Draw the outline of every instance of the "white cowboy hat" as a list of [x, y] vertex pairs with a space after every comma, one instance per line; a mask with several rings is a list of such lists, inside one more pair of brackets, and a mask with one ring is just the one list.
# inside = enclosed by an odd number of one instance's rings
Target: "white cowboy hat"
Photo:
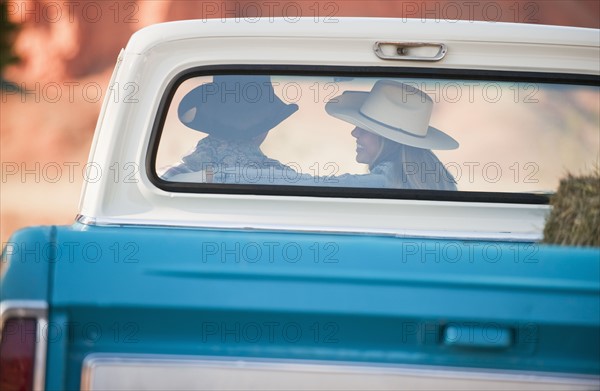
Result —
[[328, 102], [325, 107], [328, 114], [395, 142], [419, 148], [428, 149], [448, 150], [458, 148], [458, 142], [445, 133], [429, 125], [433, 104], [431, 97], [417, 88], [403, 83], [389, 80], [381, 80], [375, 83], [371, 92], [347, 91]]

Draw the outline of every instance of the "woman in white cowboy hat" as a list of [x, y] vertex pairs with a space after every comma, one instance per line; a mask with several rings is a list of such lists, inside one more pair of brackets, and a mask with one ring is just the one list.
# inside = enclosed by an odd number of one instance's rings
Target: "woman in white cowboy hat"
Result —
[[448, 150], [458, 148], [458, 143], [451, 137], [438, 129], [428, 126], [434, 102], [426, 93], [410, 85], [390, 80], [380, 80], [375, 84], [370, 92], [348, 91], [326, 103], [326, 111], [333, 116], [357, 126], [351, 133], [357, 140], [356, 162], [368, 164], [371, 175], [386, 176], [388, 187], [412, 189], [445, 190], [456, 190], [456, 181], [430, 149]]
[[178, 165], [169, 168], [161, 177], [170, 181], [195, 182], [212, 182], [213, 172], [218, 171], [222, 174], [226, 172], [232, 173], [232, 180], [239, 181], [240, 173], [244, 167], [259, 167], [263, 169], [282, 170], [288, 168], [278, 161], [267, 157], [259, 148], [269, 131], [298, 110], [298, 106], [294, 104], [287, 104], [275, 95], [269, 76], [249, 75], [219, 75], [214, 77], [213, 82], [201, 85], [185, 95], [178, 106], [178, 116], [181, 122], [191, 129], [207, 133], [208, 136], [199, 141], [194, 150], [182, 159]]

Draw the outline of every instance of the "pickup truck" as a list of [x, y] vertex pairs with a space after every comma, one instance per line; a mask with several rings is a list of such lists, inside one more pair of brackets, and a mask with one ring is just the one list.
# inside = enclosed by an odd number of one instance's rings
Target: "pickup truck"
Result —
[[541, 244], [542, 232], [561, 175], [590, 169], [599, 156], [600, 34], [595, 29], [463, 21], [355, 18], [274, 20], [221, 19], [184, 21], [153, 25], [135, 33], [118, 57], [99, 118], [85, 174], [79, 213], [72, 226], [31, 227], [16, 232], [2, 250], [0, 384], [1, 390], [391, 389], [600, 390], [600, 249]]

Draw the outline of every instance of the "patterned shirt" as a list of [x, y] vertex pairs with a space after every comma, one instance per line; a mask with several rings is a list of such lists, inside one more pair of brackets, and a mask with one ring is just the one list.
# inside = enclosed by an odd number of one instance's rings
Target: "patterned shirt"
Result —
[[281, 170], [289, 168], [278, 161], [267, 157], [260, 149], [259, 145], [248, 140], [225, 140], [209, 136], [198, 142], [195, 149], [188, 155], [183, 157], [180, 163], [168, 169], [162, 176], [163, 179], [169, 180], [176, 175], [210, 170], [216, 173], [226, 173], [233, 174], [251, 169], [276, 169]]

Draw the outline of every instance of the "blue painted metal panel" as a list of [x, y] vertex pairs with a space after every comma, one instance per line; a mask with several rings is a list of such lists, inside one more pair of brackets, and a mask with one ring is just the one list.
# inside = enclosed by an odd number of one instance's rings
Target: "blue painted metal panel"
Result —
[[54, 390], [59, 391], [69, 389], [79, 389], [79, 387], [73, 387], [67, 388], [65, 384], [67, 373], [66, 364], [67, 366], [67, 354], [69, 350], [69, 341], [74, 341], [75, 336], [71, 334], [74, 327], [69, 321], [69, 319], [65, 312], [57, 311], [53, 309], [50, 312], [48, 326], [46, 330], [42, 335], [47, 344], [46, 388], [47, 391]]
[[[52, 305], [54, 310], [66, 314], [74, 328], [69, 332], [66, 387], [78, 387], [82, 360], [89, 352], [213, 355], [439, 365], [501, 369], [600, 374], [600, 250], [528, 244], [441, 240], [340, 234], [117, 227], [74, 227], [60, 227], [57, 233], [58, 246]], [[461, 337], [459, 346], [444, 343], [444, 331], [450, 327], [470, 335]], [[511, 335], [507, 342], [502, 329]]]
[[6, 243], [3, 243], [2, 262], [3, 275], [0, 281], [0, 300], [47, 300], [48, 290], [48, 275], [56, 248], [52, 239], [55, 228], [48, 226], [40, 226], [23, 229], [15, 232]]

